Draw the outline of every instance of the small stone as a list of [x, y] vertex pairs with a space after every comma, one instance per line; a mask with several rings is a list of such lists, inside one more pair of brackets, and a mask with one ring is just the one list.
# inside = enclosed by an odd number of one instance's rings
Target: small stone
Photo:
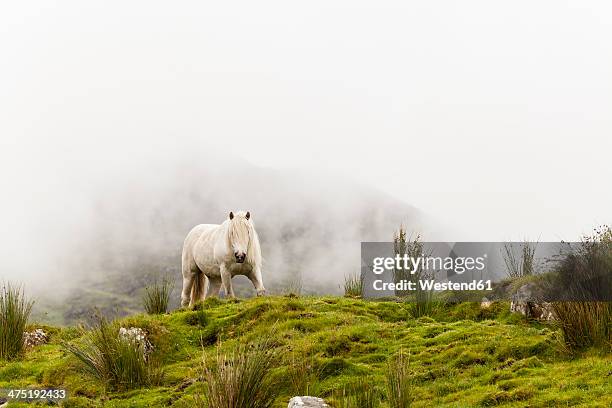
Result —
[[520, 287], [512, 297], [510, 307], [510, 311], [514, 313], [519, 313], [527, 317], [547, 321], [556, 320], [553, 312], [552, 305], [548, 302], [541, 301], [539, 302], [533, 300], [536, 287], [533, 283], [529, 283]]
[[329, 406], [323, 399], [315, 397], [307, 396], [296, 396], [289, 401], [288, 408], [328, 408]]
[[119, 330], [119, 337], [131, 341], [137, 345], [142, 346], [144, 352], [145, 358], [152, 352], [154, 348], [152, 344], [148, 339], [148, 333], [141, 328], [135, 327], [126, 328], [122, 326]]
[[39, 328], [32, 331], [23, 333], [23, 341], [25, 349], [29, 349], [42, 344], [45, 344], [49, 341], [48, 336], [43, 330]]
[[489, 298], [483, 297], [481, 301], [481, 308], [483, 309], [487, 309], [494, 303], [491, 301], [487, 299]]

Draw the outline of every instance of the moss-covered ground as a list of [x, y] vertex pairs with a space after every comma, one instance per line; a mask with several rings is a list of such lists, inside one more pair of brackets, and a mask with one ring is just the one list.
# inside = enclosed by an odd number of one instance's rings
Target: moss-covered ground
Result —
[[306, 358], [314, 364], [311, 389], [321, 396], [327, 397], [362, 378], [383, 390], [388, 359], [401, 350], [409, 355], [415, 398], [414, 407], [442, 406], [453, 407], [507, 406], [549, 407], [554, 406], [612, 406], [612, 357], [609, 350], [588, 350], [575, 356], [564, 351], [558, 330], [554, 326], [526, 321], [519, 316], [508, 314], [508, 304], [500, 303], [483, 310], [479, 304], [465, 303], [438, 307], [432, 317], [411, 318], [409, 305], [390, 301], [378, 302], [338, 297], [263, 297], [237, 301], [210, 299], [201, 306], [201, 311], [181, 310], [159, 316], [135, 315], [121, 319], [121, 326], [145, 327], [163, 360], [165, 376], [162, 384], [154, 387], [125, 391], [112, 390], [82, 372], [76, 361], [60, 344], [64, 341], [78, 341], [83, 332], [73, 327], [62, 328], [42, 327], [52, 335], [49, 343], [32, 349], [20, 361], [0, 362], [0, 388], [45, 387], [66, 388], [70, 396], [64, 407], [191, 407], [202, 386], [198, 380], [203, 359], [211, 362], [216, 353], [229, 350], [237, 344], [269, 337], [281, 357], [273, 375], [279, 380], [281, 393], [275, 405], [283, 408], [294, 393], [291, 387], [291, 362]]

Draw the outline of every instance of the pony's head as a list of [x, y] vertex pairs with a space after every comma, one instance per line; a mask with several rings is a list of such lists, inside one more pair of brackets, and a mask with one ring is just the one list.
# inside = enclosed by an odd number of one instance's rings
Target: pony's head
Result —
[[252, 263], [254, 255], [254, 245], [258, 245], [258, 241], [251, 219], [250, 212], [239, 211], [235, 213], [230, 211], [229, 215], [229, 219], [227, 239], [228, 239], [228, 245], [232, 252], [237, 263], [242, 263], [246, 260]]

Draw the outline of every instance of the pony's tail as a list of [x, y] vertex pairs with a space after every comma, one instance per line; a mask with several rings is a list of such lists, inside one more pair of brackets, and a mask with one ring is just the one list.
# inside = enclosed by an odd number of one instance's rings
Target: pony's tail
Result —
[[200, 300], [206, 288], [206, 283], [202, 272], [198, 271], [196, 274], [194, 284], [193, 282], [191, 293], [191, 299], [193, 299], [194, 303]]

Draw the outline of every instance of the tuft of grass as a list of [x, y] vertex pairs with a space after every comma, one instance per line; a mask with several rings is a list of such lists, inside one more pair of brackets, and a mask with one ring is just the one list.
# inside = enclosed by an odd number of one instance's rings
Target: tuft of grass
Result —
[[396, 358], [391, 359], [388, 365], [386, 374], [387, 390], [387, 397], [390, 408], [409, 408], [414, 398], [413, 384], [410, 377], [409, 366], [409, 357], [404, 354], [403, 350], [400, 351]]
[[289, 384], [292, 394], [300, 396], [304, 395], [313, 396], [318, 396], [321, 391], [321, 385], [320, 380], [323, 373], [324, 365], [319, 365], [315, 357], [306, 355], [306, 354], [297, 355], [293, 352], [288, 365], [288, 370]]
[[303, 289], [303, 281], [301, 275], [299, 275], [287, 281], [283, 288], [282, 287], [281, 294], [284, 296], [293, 297], [297, 297], [301, 296]]
[[[398, 269], [394, 269], [394, 282], [398, 283], [405, 280], [417, 283], [416, 290], [413, 295], [410, 290], [396, 290], [395, 295], [416, 303], [410, 310], [413, 317], [418, 318], [424, 316], [429, 316], [433, 313], [434, 305], [434, 294], [433, 290], [423, 289], [418, 281], [434, 278], [434, 273], [424, 270], [422, 266], [418, 266], [415, 270], [407, 269], [411, 265], [406, 265], [402, 268]], [[419, 234], [413, 235], [408, 235], [406, 230], [401, 224], [399, 230], [395, 232], [393, 237], [394, 249], [395, 254], [401, 256], [407, 255], [410, 258], [417, 258], [423, 256], [424, 249], [424, 245]]]
[[33, 306], [33, 301], [29, 301], [25, 296], [23, 290], [19, 287], [14, 287], [9, 284], [5, 284], [0, 291], [0, 359], [11, 360], [19, 357], [24, 351], [23, 335]]
[[145, 292], [143, 298], [143, 304], [145, 311], [149, 314], [162, 314], [167, 313], [170, 296], [173, 289], [173, 282], [167, 278], [160, 281], [155, 281], [152, 285], [145, 288]]
[[[412, 234], [408, 235], [406, 230], [401, 224], [399, 230], [393, 234], [394, 254], [401, 256], [407, 255], [410, 258], [417, 258], [423, 255], [424, 246], [420, 234], [415, 234], [414, 239]], [[394, 268], [394, 282], [397, 283], [406, 280], [414, 282], [418, 281], [424, 271], [421, 265], [414, 270], [410, 269], [410, 265], [405, 265], [401, 268]], [[405, 297], [409, 295], [411, 291], [405, 290], [396, 290], [394, 295], [401, 297]]]
[[594, 346], [610, 350], [612, 346], [612, 332], [610, 322], [612, 322], [612, 303], [610, 303], [612, 286], [612, 228], [605, 226], [595, 230], [594, 235], [585, 237], [578, 248], [567, 253], [561, 261], [552, 280], [548, 282], [550, 291], [554, 291], [555, 295], [568, 300], [553, 302], [552, 308], [562, 332], [565, 343], [570, 351], [575, 351]]
[[533, 243], [526, 240], [520, 244], [520, 255], [516, 256], [512, 243], [506, 243], [502, 250], [502, 254], [506, 268], [506, 272], [509, 278], [521, 278], [527, 276], [535, 275], [535, 268], [534, 257], [537, 246], [537, 243]]
[[357, 380], [358, 381], [349, 387], [350, 394], [349, 395], [348, 400], [351, 405], [356, 408], [376, 408], [380, 406], [381, 402], [381, 397], [379, 392], [373, 385], [373, 381], [362, 377]]
[[345, 277], [344, 284], [344, 295], [347, 297], [361, 297], [363, 292], [363, 279], [360, 273], [354, 273]]
[[126, 390], [160, 384], [163, 374], [161, 366], [157, 360], [145, 353], [145, 345], [141, 342], [119, 335], [118, 325], [101, 316], [97, 316], [96, 321], [90, 332], [87, 333], [81, 344], [63, 342], [63, 346], [78, 359], [83, 370], [113, 390]]
[[573, 302], [553, 302], [552, 307], [559, 326], [563, 334], [563, 338], [566, 345], [570, 351], [575, 351], [585, 349], [592, 346], [604, 348], [608, 350], [612, 348], [612, 342], [610, 326], [610, 322], [612, 322], [612, 303], [608, 302], [591, 302], [575, 301]]
[[378, 389], [373, 386], [373, 380], [368, 378], [360, 377], [357, 381], [344, 387], [333, 395], [333, 406], [336, 408], [378, 408], [381, 404], [381, 395]]
[[[417, 284], [415, 294], [415, 302], [413, 306], [410, 310], [411, 313], [414, 318], [419, 318], [425, 316], [431, 316], [433, 313], [435, 305], [434, 298], [434, 290], [423, 289], [420, 285]], [[431, 277], [424, 272], [421, 272], [418, 279], [428, 279]]]
[[271, 408], [281, 389], [274, 381], [270, 373], [279, 357], [277, 352], [272, 348], [268, 340], [264, 340], [256, 344], [246, 345], [242, 344], [229, 353], [221, 353], [219, 348], [213, 367], [208, 367], [204, 360], [203, 375], [206, 405], [200, 398], [197, 402], [199, 406], [210, 408], [237, 408], [241, 407], [258, 408]]

